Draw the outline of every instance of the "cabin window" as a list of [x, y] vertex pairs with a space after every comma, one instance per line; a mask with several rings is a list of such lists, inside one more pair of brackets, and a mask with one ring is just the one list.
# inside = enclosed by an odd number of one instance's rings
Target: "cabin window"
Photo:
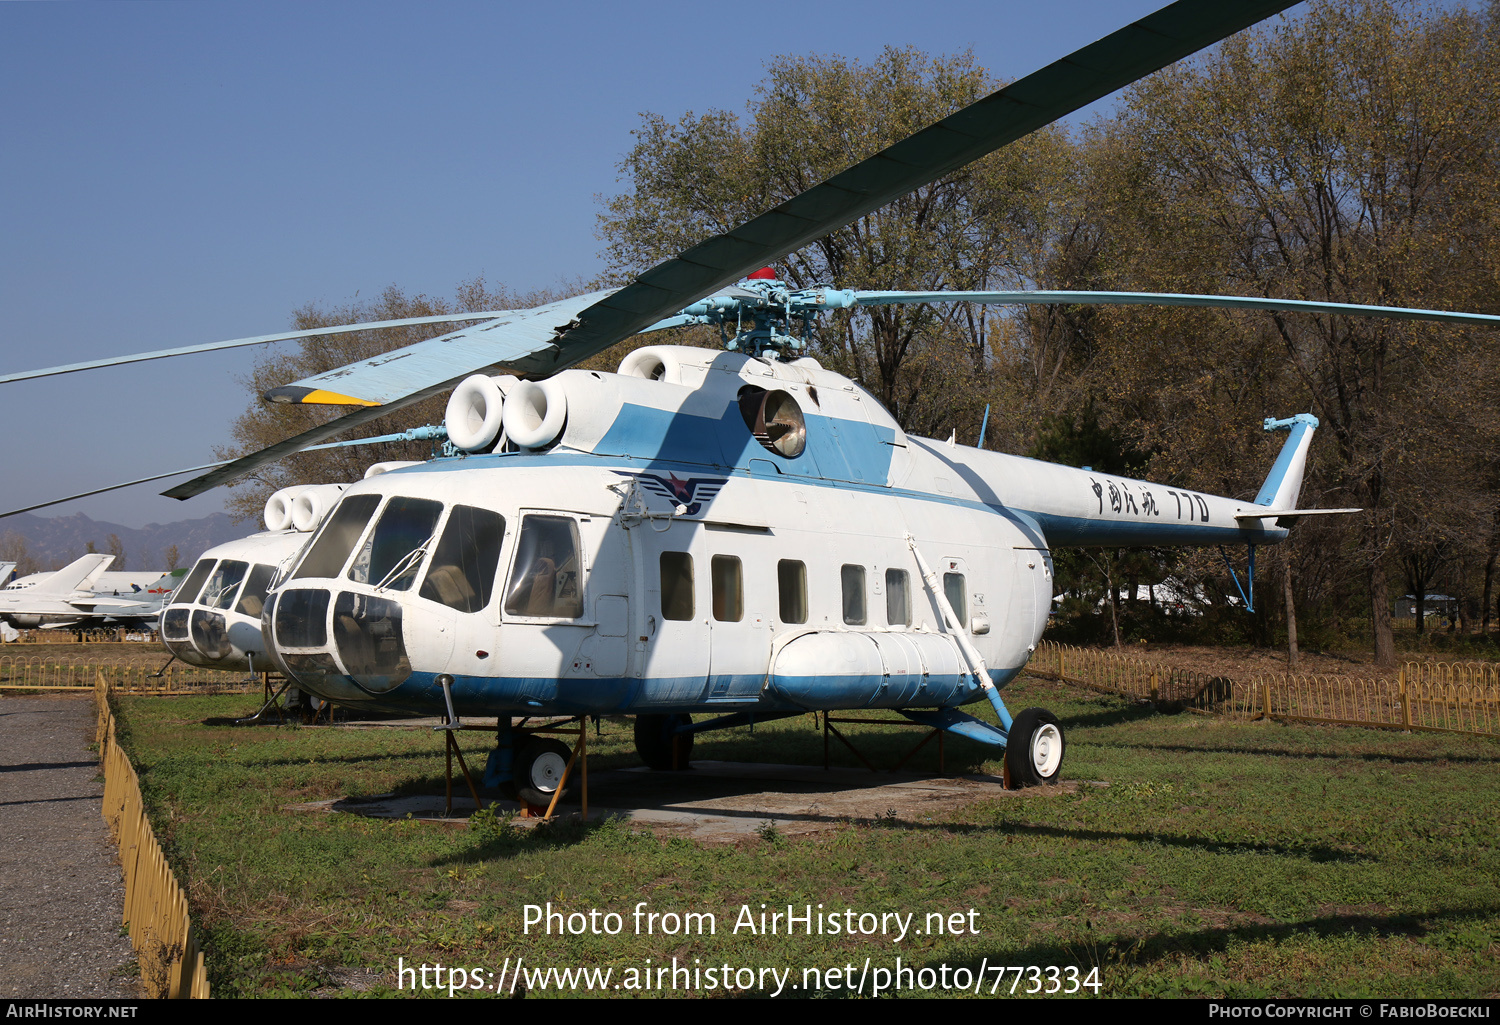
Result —
[[778, 564], [778, 583], [780, 619], [784, 624], [799, 624], [807, 622], [807, 593], [805, 564], [799, 561], [781, 560]]
[[397, 496], [389, 501], [370, 535], [355, 557], [347, 575], [350, 580], [375, 586], [377, 590], [409, 590], [415, 580], [424, 555], [433, 538], [443, 507], [438, 501]]
[[661, 611], [664, 619], [682, 621], [693, 619], [694, 611], [694, 592], [692, 559], [689, 554], [677, 552], [663, 552], [659, 558]]
[[716, 555], [711, 561], [713, 612], [714, 619], [729, 622], [740, 622], [744, 613], [742, 569], [741, 559], [732, 556]]
[[311, 648], [326, 646], [327, 628], [326, 620], [330, 595], [327, 590], [297, 590], [283, 591], [275, 609], [275, 641], [282, 648]]
[[235, 560], [226, 560], [221, 562], [204, 590], [200, 604], [213, 608], [222, 609], [230, 607], [248, 568], [248, 563]]
[[905, 570], [887, 569], [885, 573], [886, 599], [886, 615], [888, 626], [911, 626], [911, 607], [908, 586], [908, 576]]
[[865, 571], [863, 566], [845, 564], [841, 569], [843, 620], [846, 625], [864, 625], [867, 621], [865, 591]]
[[298, 578], [329, 578], [337, 576], [379, 504], [381, 496], [374, 494], [362, 494], [344, 497], [334, 511], [325, 519], [294, 576]]
[[967, 622], [965, 580], [964, 575], [960, 573], [945, 573], [944, 578], [944, 594], [958, 621], [958, 628], [965, 629]]
[[251, 570], [243, 592], [235, 608], [234, 612], [256, 619], [261, 617], [270, 583], [276, 571], [274, 567], [257, 563]]
[[467, 613], [477, 612], [488, 606], [492, 597], [505, 526], [503, 517], [493, 511], [457, 504], [450, 513], [419, 593], [422, 597]]
[[505, 611], [513, 615], [549, 618], [578, 618], [582, 612], [582, 597], [580, 583], [580, 543], [576, 524], [570, 517], [528, 516], [523, 519], [512, 574], [512, 581], [505, 605]]
[[191, 573], [172, 599], [172, 604], [192, 604], [216, 564], [214, 559], [202, 559], [194, 567]]

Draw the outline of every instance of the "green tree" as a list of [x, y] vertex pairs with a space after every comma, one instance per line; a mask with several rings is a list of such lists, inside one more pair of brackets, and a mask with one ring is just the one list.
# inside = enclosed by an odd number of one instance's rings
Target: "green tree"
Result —
[[[967, 55], [935, 59], [912, 50], [889, 49], [869, 65], [834, 57], [783, 57], [771, 61], [744, 120], [725, 110], [685, 116], [674, 125], [655, 113], [645, 115], [635, 145], [619, 167], [630, 191], [609, 200], [599, 222], [611, 277], [622, 279], [781, 202], [995, 89], [998, 84]], [[793, 286], [927, 290], [1013, 287], [1023, 282], [1016, 257], [1045, 213], [1044, 191], [1067, 139], [1051, 128], [930, 184], [793, 253], [776, 270]], [[829, 365], [864, 382], [908, 430], [940, 436], [957, 427], [972, 439], [990, 387], [988, 350], [997, 329], [1004, 334], [1005, 315], [980, 307], [881, 306], [825, 316], [816, 329], [816, 354]]]

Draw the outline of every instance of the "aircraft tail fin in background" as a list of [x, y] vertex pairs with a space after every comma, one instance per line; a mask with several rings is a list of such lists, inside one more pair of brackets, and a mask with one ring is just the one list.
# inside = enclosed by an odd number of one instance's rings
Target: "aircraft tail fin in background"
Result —
[[36, 595], [66, 595], [81, 589], [90, 589], [108, 565], [114, 561], [114, 556], [106, 553], [95, 553], [84, 556], [43, 580], [39, 581], [32, 593]]
[[0, 561], [0, 586], [4, 586], [10, 582], [12, 572], [17, 564], [13, 561]]
[[148, 595], [159, 597], [173, 593], [182, 580], [185, 570], [170, 570], [144, 588], [136, 587], [137, 592], [143, 591]]

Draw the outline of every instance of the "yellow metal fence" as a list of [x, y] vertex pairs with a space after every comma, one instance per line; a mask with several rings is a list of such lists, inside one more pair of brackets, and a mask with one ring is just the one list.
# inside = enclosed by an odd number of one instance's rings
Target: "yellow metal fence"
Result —
[[0, 690], [89, 690], [94, 688], [96, 674], [102, 672], [114, 692], [134, 694], [209, 693], [241, 692], [258, 689], [262, 684], [247, 673], [204, 669], [174, 662], [158, 677], [158, 666], [137, 664], [128, 659], [95, 658], [75, 661], [48, 656], [0, 655]]
[[186, 896], [167, 863], [144, 810], [137, 773], [115, 739], [115, 724], [109, 701], [110, 683], [101, 670], [95, 680], [99, 717], [97, 737], [105, 780], [102, 813], [117, 843], [125, 880], [125, 909], [122, 923], [127, 924], [147, 994], [154, 998], [206, 998], [210, 996], [203, 958], [188, 912]]
[[1103, 691], [1171, 706], [1242, 716], [1394, 728], [1500, 735], [1500, 665], [1493, 663], [1406, 663], [1396, 678], [1367, 678], [1332, 675], [1255, 673], [1248, 678], [1230, 678], [1156, 664], [1136, 656], [1043, 642], [1034, 655], [1027, 671]]

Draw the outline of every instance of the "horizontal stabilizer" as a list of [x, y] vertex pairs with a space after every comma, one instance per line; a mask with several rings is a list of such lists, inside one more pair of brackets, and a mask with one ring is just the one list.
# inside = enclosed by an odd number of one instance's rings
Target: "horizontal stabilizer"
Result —
[[125, 600], [108, 597], [96, 597], [88, 599], [69, 601], [70, 605], [77, 609], [99, 615], [143, 617], [154, 616], [160, 612], [160, 603]]
[[1236, 514], [1234, 518], [1243, 523], [1275, 518], [1280, 525], [1287, 526], [1304, 517], [1350, 514], [1365, 511], [1361, 508], [1337, 508], [1335, 509], [1303, 509], [1269, 510], [1260, 512]]

